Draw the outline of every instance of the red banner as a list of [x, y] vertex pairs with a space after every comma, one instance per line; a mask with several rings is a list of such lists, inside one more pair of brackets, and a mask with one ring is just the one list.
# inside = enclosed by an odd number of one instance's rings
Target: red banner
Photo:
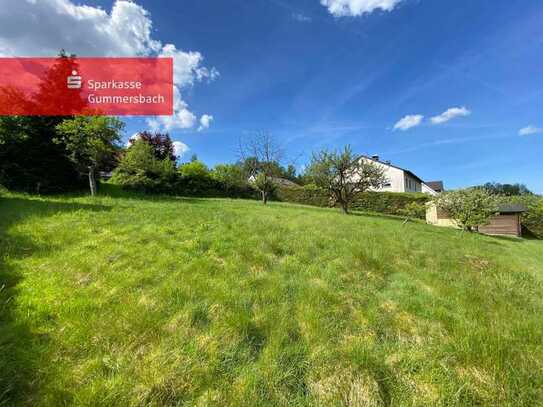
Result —
[[127, 115], [131, 116], [152, 115], [173, 115], [173, 58], [94, 58], [58, 57], [56, 58], [0, 58], [0, 116], [23, 115], [54, 116], [89, 115]]

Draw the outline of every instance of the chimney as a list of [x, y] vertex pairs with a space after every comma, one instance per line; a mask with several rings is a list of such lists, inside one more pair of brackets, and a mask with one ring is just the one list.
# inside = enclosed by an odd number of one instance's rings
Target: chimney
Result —
[[379, 158], [380, 158], [379, 155], [373, 155], [371, 156], [372, 160], [376, 161], [380, 161]]

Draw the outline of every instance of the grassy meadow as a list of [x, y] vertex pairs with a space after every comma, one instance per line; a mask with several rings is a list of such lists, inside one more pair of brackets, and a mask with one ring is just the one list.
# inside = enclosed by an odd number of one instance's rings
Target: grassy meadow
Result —
[[345, 216], [334, 210], [273, 203], [266, 207], [253, 201], [129, 196], [71, 197], [37, 197], [9, 193], [0, 198], [0, 405], [160, 406], [165, 405], [306, 406], [430, 406], [448, 405], [530, 406], [543, 404], [543, 241], [478, 236], [412, 222], [403, 227], [401, 219], [367, 215]]

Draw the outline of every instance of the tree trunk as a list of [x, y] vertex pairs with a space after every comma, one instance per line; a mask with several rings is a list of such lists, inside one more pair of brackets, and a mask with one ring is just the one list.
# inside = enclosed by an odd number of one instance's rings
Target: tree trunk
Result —
[[268, 195], [266, 191], [261, 191], [262, 199], [263, 204], [266, 205], [267, 205], [268, 199]]
[[349, 210], [348, 206], [346, 202], [341, 202], [341, 206], [343, 214], [347, 215], [349, 214]]
[[91, 196], [95, 196], [96, 195], [97, 187], [95, 178], [94, 169], [92, 166], [89, 166], [88, 169], [89, 186], [90, 188]]

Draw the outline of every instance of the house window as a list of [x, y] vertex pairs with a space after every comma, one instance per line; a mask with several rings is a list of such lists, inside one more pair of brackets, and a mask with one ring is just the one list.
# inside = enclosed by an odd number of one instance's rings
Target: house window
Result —
[[390, 187], [393, 185], [389, 182], [388, 182], [384, 184], [383, 183], [383, 187], [387, 188], [385, 187]]

